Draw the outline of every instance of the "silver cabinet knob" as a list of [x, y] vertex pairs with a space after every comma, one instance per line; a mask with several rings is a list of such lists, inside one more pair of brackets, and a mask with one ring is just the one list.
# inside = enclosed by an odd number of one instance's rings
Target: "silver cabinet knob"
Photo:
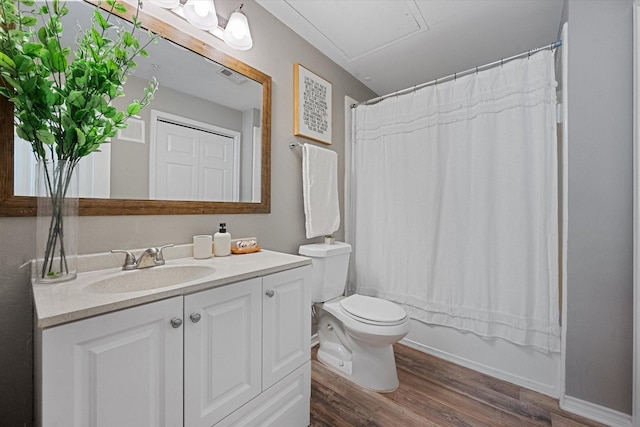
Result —
[[171, 319], [170, 323], [173, 328], [178, 328], [183, 324], [182, 319], [178, 318], [175, 318]]
[[268, 289], [265, 293], [268, 297], [272, 298], [275, 294], [274, 290]]
[[201, 317], [202, 316], [198, 313], [192, 313], [190, 316], [190, 320], [194, 323], [196, 323], [200, 321]]

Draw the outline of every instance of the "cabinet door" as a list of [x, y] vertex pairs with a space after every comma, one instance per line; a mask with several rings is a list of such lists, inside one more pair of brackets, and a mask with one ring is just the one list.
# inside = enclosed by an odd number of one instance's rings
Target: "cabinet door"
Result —
[[182, 296], [99, 316], [52, 328], [42, 331], [41, 410], [41, 425], [46, 426], [106, 427], [119, 426], [182, 426], [182, 399], [183, 331], [181, 326], [175, 328], [170, 324], [173, 318], [182, 319]]
[[211, 426], [260, 393], [261, 389], [261, 322], [262, 316], [261, 279], [257, 278], [185, 296], [185, 364], [184, 371], [185, 379], [184, 394], [185, 426]]
[[309, 277], [310, 271], [310, 266], [290, 270], [263, 277], [263, 390], [268, 388], [306, 362], [310, 359], [311, 314], [310, 287]]

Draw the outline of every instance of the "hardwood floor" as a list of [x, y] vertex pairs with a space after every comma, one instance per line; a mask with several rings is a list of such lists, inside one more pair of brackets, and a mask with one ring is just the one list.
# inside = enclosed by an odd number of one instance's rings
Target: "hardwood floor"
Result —
[[403, 345], [396, 345], [395, 350], [400, 386], [392, 393], [382, 394], [363, 389], [330, 370], [316, 359], [317, 345], [312, 351], [311, 427], [350, 427], [365, 426], [369, 427], [456, 426], [515, 426], [594, 427], [602, 425], [565, 412], [559, 408], [557, 400], [515, 385], [439, 359]]

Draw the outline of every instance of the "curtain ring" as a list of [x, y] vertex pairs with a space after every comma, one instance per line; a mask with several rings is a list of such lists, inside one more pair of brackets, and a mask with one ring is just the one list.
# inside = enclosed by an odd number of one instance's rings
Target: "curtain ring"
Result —
[[454, 81], [458, 80], [457, 79], [457, 73], [454, 73]]
[[500, 62], [500, 66], [502, 67], [504, 63], [504, 58], [502, 58]]
[[478, 66], [475, 67], [476, 74], [478, 74]]
[[528, 52], [528, 59], [530, 59], [531, 51], [530, 49]]

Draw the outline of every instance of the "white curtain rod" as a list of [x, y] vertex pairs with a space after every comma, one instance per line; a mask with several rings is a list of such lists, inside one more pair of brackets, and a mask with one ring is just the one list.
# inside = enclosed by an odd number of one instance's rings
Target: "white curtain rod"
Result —
[[481, 66], [475, 67], [459, 73], [455, 73], [451, 75], [411, 87], [355, 104], [350, 105], [352, 109], [360, 105], [368, 105], [377, 103], [387, 98], [407, 93], [429, 86], [448, 81], [457, 79], [458, 76], [463, 76], [499, 65], [502, 65], [506, 62], [519, 58], [530, 55], [539, 51], [549, 49], [554, 49], [562, 46], [562, 40], [558, 40], [548, 45], [525, 52]]

